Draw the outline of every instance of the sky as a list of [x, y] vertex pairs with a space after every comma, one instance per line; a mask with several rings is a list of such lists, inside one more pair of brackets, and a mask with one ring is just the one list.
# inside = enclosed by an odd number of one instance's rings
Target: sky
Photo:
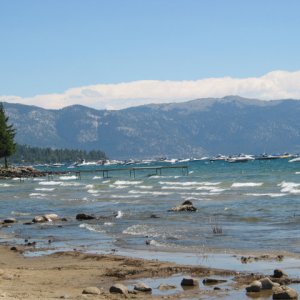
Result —
[[207, 97], [223, 97], [229, 95], [237, 95], [265, 100], [292, 98], [300, 99], [300, 17], [300, 1], [296, 0], [112, 0], [0, 0], [0, 101], [28, 104], [49, 108], [60, 108], [74, 104], [80, 104], [99, 109], [119, 109], [149, 103], [177, 102]]

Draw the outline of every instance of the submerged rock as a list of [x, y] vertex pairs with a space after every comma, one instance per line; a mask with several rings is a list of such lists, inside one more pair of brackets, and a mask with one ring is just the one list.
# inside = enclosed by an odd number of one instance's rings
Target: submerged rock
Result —
[[275, 278], [288, 277], [287, 272], [286, 274], [283, 270], [279, 269], [275, 269], [274, 272], [273, 277]]
[[182, 204], [170, 209], [169, 211], [178, 212], [184, 211], [193, 212], [197, 211], [197, 208], [193, 206], [193, 203], [191, 201], [187, 200], [188, 201], [184, 201]]
[[96, 219], [96, 217], [92, 215], [89, 215], [84, 213], [80, 213], [76, 215], [76, 220], [89, 220]]
[[226, 282], [228, 281], [221, 279], [208, 278], [206, 278], [202, 281], [204, 285], [214, 285]]

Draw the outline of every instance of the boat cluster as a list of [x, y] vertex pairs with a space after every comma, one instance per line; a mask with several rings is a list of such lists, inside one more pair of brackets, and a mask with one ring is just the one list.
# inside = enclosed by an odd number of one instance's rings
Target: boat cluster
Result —
[[82, 161], [71, 163], [59, 163], [40, 165], [36, 165], [36, 166], [60, 168], [61, 167], [65, 167], [69, 169], [81, 167], [98, 166], [117, 166], [115, 165], [123, 166], [139, 164], [151, 164], [164, 163], [171, 164], [192, 162], [201, 161], [207, 161], [211, 162], [220, 161], [224, 161], [230, 163], [235, 163], [252, 161], [257, 160], [268, 160], [285, 159], [289, 159], [289, 162], [300, 162], [300, 155], [295, 155], [286, 153], [282, 154], [271, 155], [263, 153], [265, 154], [259, 155], [240, 154], [236, 155], [219, 155], [211, 157], [190, 158], [182, 159], [168, 159], [164, 157], [162, 158], [154, 159], [136, 160], [132, 159], [128, 160], [110, 160], [90, 161], [80, 160]]

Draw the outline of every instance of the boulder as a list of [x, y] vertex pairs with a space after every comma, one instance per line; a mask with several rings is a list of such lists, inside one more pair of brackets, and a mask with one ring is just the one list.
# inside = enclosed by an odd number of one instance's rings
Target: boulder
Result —
[[288, 277], [287, 272], [286, 274], [283, 270], [279, 269], [275, 269], [274, 272], [273, 277], [276, 278], [280, 278], [286, 276], [284, 277]]
[[153, 289], [144, 283], [142, 282], [140, 282], [136, 284], [135, 283], [134, 290], [142, 292], [151, 292], [152, 290]]
[[127, 295], [128, 293], [128, 289], [125, 285], [117, 283], [110, 287], [109, 291], [111, 292], [109, 293], [115, 293]]
[[262, 286], [262, 290], [272, 290], [273, 287], [276, 287], [281, 286], [277, 283], [275, 283], [270, 280], [270, 278], [266, 277], [259, 280], [261, 282]]
[[82, 294], [87, 294], [96, 295], [100, 295], [101, 293], [100, 289], [96, 287], [89, 287], [85, 288], [82, 292]]
[[246, 292], [249, 293], [256, 292], [254, 293], [259, 292], [262, 290], [262, 283], [260, 281], [256, 280], [254, 281], [247, 287], [246, 288]]
[[273, 299], [298, 299], [298, 295], [296, 291], [293, 289], [287, 286], [278, 286], [280, 287], [275, 287], [273, 290]]
[[193, 278], [183, 278], [181, 282], [181, 285], [184, 286], [197, 286], [199, 285], [199, 281], [197, 279]]
[[76, 215], [76, 220], [90, 220], [95, 219], [95, 216], [89, 215], [84, 213], [80, 213]]
[[188, 200], [186, 202], [185, 200], [182, 204], [172, 208], [168, 211], [172, 211], [179, 212], [184, 211], [193, 212], [197, 211], [197, 208], [193, 206], [192, 202]]

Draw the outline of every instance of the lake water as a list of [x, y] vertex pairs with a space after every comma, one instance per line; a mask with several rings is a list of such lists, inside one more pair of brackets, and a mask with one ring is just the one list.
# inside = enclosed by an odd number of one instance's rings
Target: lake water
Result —
[[[181, 169], [164, 169], [161, 175], [150, 176], [153, 170], [137, 171], [135, 179], [129, 176], [129, 171], [109, 172], [110, 178], [102, 178], [102, 173], [83, 173], [80, 180], [73, 175], [57, 175], [52, 178], [43, 178], [27, 179], [23, 182], [16, 180], [0, 180], [0, 219], [15, 217], [19, 222], [1, 230], [0, 242], [14, 244], [24, 243], [25, 238], [37, 242], [36, 248], [63, 250], [76, 249], [91, 252], [110, 252], [112, 248], [125, 253], [139, 251], [151, 251], [195, 253], [200, 257], [211, 251], [226, 253], [237, 251], [280, 251], [298, 254], [300, 250], [300, 163], [289, 163], [287, 159], [278, 159], [237, 163], [201, 161], [187, 163], [189, 170], [189, 176], [182, 174]], [[23, 225], [35, 216], [52, 213], [67, 218], [67, 222], [50, 222], [41, 224]], [[169, 212], [168, 210], [186, 200], [190, 200], [198, 210], [194, 212]], [[100, 219], [88, 221], [76, 221], [75, 216], [79, 213], [93, 214]], [[214, 229], [219, 229], [219, 234], [214, 233]]]

